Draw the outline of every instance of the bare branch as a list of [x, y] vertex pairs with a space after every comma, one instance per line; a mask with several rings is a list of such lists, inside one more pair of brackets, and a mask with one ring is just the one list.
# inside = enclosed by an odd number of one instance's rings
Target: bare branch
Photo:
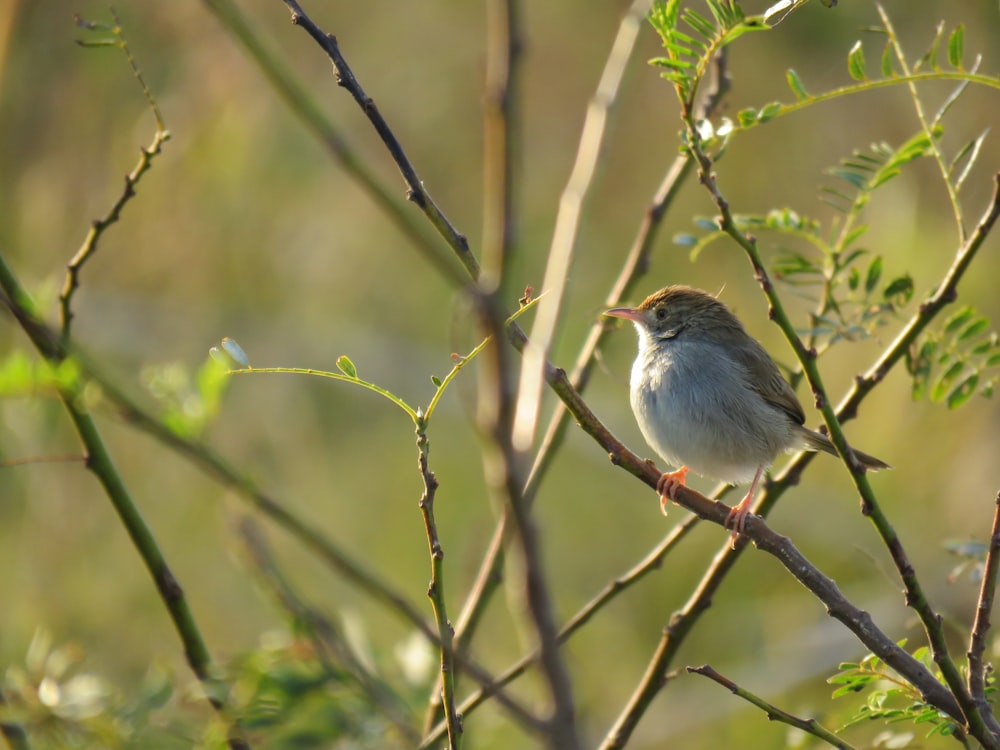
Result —
[[697, 667], [686, 667], [689, 673], [702, 675], [723, 686], [732, 693], [763, 710], [767, 716], [768, 720], [778, 721], [799, 729], [820, 739], [839, 750], [854, 750], [854, 746], [839, 738], [832, 732], [821, 725], [814, 719], [802, 719], [780, 709], [730, 680], [718, 672], [708, 664]]
[[989, 545], [984, 565], [980, 592], [967, 655], [969, 668], [968, 685], [972, 699], [976, 702], [984, 716], [992, 720], [994, 733], [998, 731], [991, 707], [986, 697], [986, 674], [987, 668], [983, 658], [986, 648], [986, 637], [991, 625], [991, 617], [1000, 564], [1000, 492], [995, 500], [995, 510]]

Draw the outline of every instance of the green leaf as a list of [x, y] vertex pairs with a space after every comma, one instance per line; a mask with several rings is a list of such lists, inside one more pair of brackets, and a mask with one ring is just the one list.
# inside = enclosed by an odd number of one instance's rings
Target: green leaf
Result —
[[969, 400], [974, 394], [979, 381], [979, 374], [974, 372], [967, 377], [955, 388], [948, 394], [946, 403], [949, 409], [955, 409], [959, 407]]
[[893, 65], [894, 55], [894, 49], [891, 41], [887, 41], [882, 53], [880, 63], [880, 68], [883, 78], [894, 78], [896, 75]]
[[1000, 366], [1000, 353], [997, 353], [988, 357], [985, 363], [985, 367], [993, 367]]
[[716, 28], [711, 22], [692, 9], [685, 9], [683, 20], [696, 31], [706, 38], [710, 39], [716, 36]]
[[948, 61], [951, 66], [960, 70], [962, 69], [962, 61], [964, 49], [964, 25], [959, 24], [950, 35], [948, 41]]
[[970, 349], [970, 354], [977, 356], [982, 356], [987, 354], [998, 346], [998, 337], [996, 332], [994, 332], [985, 340], [977, 344]]
[[989, 132], [990, 128], [987, 127], [975, 140], [970, 142], [963, 147], [953, 161], [949, 169], [949, 172], [953, 171], [961, 159], [969, 153], [964, 168], [955, 181], [955, 191], [960, 190], [970, 172], [978, 157], [986, 136]]
[[990, 321], [984, 317], [979, 317], [967, 325], [956, 337], [958, 341], [965, 341], [980, 334], [990, 327]]
[[939, 46], [944, 32], [944, 21], [940, 21], [936, 28], [936, 33], [930, 47], [918, 61], [913, 70], [914, 72], [918, 72], [921, 67], [926, 64], [935, 70], [940, 70], [937, 59]]
[[863, 49], [861, 41], [859, 39], [849, 52], [848, 63], [848, 70], [850, 75], [854, 80], [861, 81], [867, 80], [865, 61]]
[[649, 62], [656, 66], [679, 71], [693, 68], [694, 64], [688, 61], [670, 58], [660, 57], [662, 58], [655, 58]]
[[739, 111], [737, 115], [737, 119], [740, 127], [747, 128], [752, 126], [757, 123], [758, 116], [756, 108], [746, 108]]
[[974, 310], [967, 306], [962, 308], [952, 315], [945, 324], [943, 332], [947, 334], [956, 332], [960, 328], [974, 315]]
[[432, 375], [431, 377], [431, 381], [433, 385], [437, 388], [440, 388], [442, 383], [441, 379], [439, 377]]
[[678, 233], [673, 238], [673, 242], [677, 245], [684, 247], [693, 247], [698, 243], [698, 239], [696, 236], [689, 233]]
[[358, 378], [357, 370], [353, 362], [345, 355], [341, 355], [336, 361], [336, 365], [341, 372], [348, 377], [354, 379]]
[[964, 371], [966, 366], [964, 361], [959, 360], [952, 363], [939, 378], [933, 387], [930, 396], [931, 400], [937, 402], [944, 400], [959, 376]]
[[881, 256], [876, 256], [873, 260], [868, 269], [865, 282], [865, 291], [869, 294], [874, 291], [881, 277], [883, 262]]
[[761, 124], [765, 123], [777, 116], [782, 109], [783, 108], [780, 102], [773, 102], [766, 105], [757, 113], [757, 121]]
[[794, 69], [789, 69], [786, 73], [786, 79], [790, 88], [798, 100], [802, 101], [810, 98], [802, 80]]
[[904, 305], [910, 301], [914, 292], [914, 286], [913, 279], [908, 274], [895, 279], [888, 284], [883, 292], [884, 298], [897, 304]]

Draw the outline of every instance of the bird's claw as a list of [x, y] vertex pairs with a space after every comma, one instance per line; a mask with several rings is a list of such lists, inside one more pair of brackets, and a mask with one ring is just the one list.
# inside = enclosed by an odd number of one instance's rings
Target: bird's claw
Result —
[[668, 505], [668, 501], [674, 501], [677, 488], [686, 486], [686, 476], [690, 470], [685, 466], [683, 466], [673, 472], [664, 472], [658, 481], [656, 489], [660, 497], [661, 512], [667, 516]]

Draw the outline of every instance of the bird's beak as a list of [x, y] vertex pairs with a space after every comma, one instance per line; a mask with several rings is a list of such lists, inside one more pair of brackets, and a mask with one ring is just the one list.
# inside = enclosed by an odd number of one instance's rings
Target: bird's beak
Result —
[[604, 312], [605, 316], [615, 317], [630, 320], [636, 323], [640, 323], [644, 322], [644, 317], [641, 311], [634, 308], [622, 307], [610, 309]]

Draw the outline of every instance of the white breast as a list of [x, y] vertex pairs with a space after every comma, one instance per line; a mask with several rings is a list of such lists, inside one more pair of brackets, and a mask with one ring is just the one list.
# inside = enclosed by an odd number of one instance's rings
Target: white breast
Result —
[[712, 342], [690, 341], [680, 337], [656, 348], [646, 332], [640, 332], [640, 353], [633, 366], [631, 381], [631, 404], [642, 433], [649, 444], [672, 466], [685, 465], [699, 474], [732, 483], [749, 482], [760, 465], [770, 465], [780, 453], [793, 446], [797, 439], [790, 418], [748, 386], [747, 372], [719, 345]]

